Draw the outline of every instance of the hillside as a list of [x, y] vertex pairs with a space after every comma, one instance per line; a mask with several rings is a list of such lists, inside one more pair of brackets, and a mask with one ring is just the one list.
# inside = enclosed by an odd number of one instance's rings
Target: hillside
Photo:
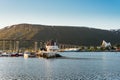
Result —
[[19, 25], [14, 25], [0, 29], [0, 39], [28, 39], [39, 40], [46, 41], [52, 39], [56, 40], [60, 43], [67, 44], [84, 45], [88, 46], [91, 45], [100, 45], [103, 39], [104, 40], [105, 40], [112, 43], [112, 44], [116, 44], [120, 43], [120, 32], [118, 31], [111, 31], [98, 29], [83, 27], [61, 26], [49, 26], [41, 25], [25, 24], [17, 24]]

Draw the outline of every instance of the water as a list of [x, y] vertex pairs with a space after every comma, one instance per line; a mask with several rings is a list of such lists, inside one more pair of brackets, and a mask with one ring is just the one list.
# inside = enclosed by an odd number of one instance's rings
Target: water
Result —
[[25, 59], [22, 57], [0, 57], [0, 80], [120, 80], [120, 54], [119, 52], [115, 53], [117, 52], [68, 52], [64, 53], [59, 53], [64, 56], [66, 57], [54, 59], [32, 58]]

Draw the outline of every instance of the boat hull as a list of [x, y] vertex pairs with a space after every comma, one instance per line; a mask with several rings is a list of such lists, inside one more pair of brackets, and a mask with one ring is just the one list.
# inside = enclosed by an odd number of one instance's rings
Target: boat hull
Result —
[[47, 58], [51, 58], [62, 57], [61, 55], [56, 53], [57, 52], [41, 52], [37, 55], [40, 57]]

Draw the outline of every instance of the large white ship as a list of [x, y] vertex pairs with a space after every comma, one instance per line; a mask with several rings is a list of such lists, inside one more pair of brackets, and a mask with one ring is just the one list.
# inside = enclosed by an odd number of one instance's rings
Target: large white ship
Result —
[[41, 50], [38, 54], [42, 57], [47, 58], [57, 57], [61, 57], [58, 53], [59, 48], [58, 47], [57, 43], [55, 41], [51, 40], [47, 42], [45, 46], [45, 49]]

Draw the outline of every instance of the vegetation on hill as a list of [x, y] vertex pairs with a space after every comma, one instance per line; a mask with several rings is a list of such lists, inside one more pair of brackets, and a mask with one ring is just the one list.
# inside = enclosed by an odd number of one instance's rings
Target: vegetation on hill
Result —
[[90, 46], [93, 45], [91, 46], [101, 45], [102, 40], [106, 40], [107, 42], [111, 42], [111, 44], [115, 44], [113, 45], [120, 43], [120, 32], [105, 30], [91, 28], [83, 27], [61, 26], [51, 26], [41, 25], [25, 24], [17, 24], [19, 25], [14, 25], [0, 29], [0, 39], [16, 39], [25, 40], [23, 39], [30, 40], [38, 40], [45, 41], [53, 39], [53, 40], [57, 40], [59, 43], [64, 44], [69, 44]]

